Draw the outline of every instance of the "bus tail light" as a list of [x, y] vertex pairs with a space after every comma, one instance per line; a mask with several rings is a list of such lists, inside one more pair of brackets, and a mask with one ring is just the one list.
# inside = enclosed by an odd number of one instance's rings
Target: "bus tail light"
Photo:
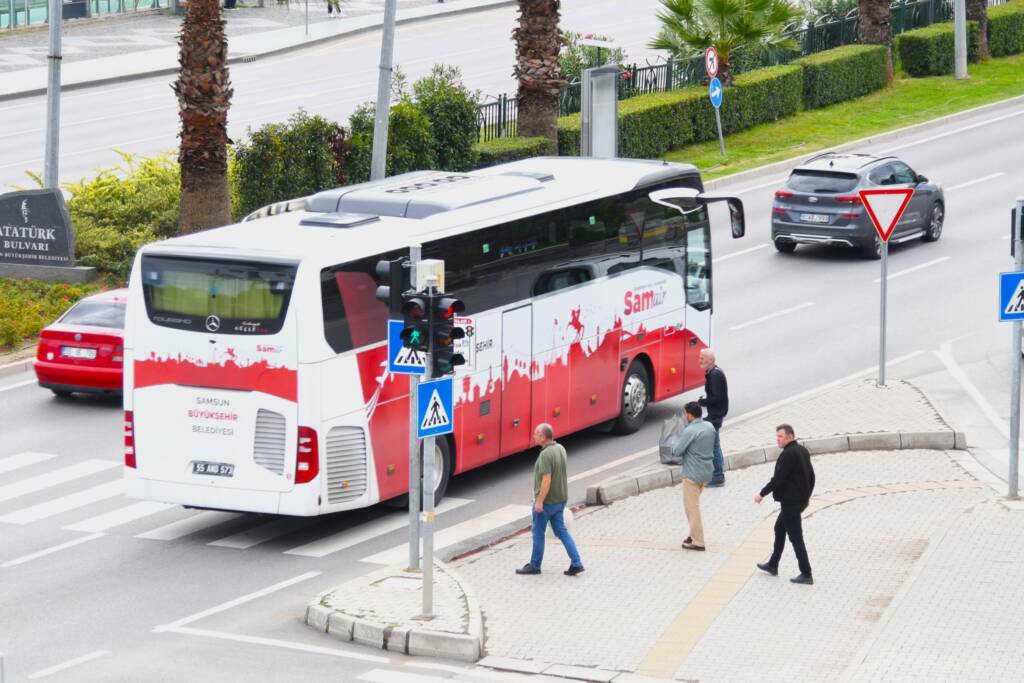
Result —
[[134, 422], [133, 411], [125, 411], [124, 412], [124, 466], [135, 469], [137, 468], [135, 451], [134, 428]]
[[309, 427], [299, 426], [298, 431], [298, 443], [295, 476], [295, 484], [307, 483], [315, 479], [318, 474], [319, 468], [318, 438], [315, 430]]

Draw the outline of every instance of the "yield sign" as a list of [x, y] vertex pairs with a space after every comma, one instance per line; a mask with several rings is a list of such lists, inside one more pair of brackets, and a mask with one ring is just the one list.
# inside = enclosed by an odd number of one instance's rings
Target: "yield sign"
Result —
[[883, 241], [887, 242], [904, 211], [914, 191], [911, 187], [902, 189], [891, 189], [861, 190], [859, 194], [862, 202], [867, 210], [876, 230]]

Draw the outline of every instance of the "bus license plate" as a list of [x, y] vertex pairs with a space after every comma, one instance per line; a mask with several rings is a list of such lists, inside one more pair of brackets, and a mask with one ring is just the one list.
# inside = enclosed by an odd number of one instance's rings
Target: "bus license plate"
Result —
[[826, 214], [802, 213], [800, 215], [800, 220], [804, 222], [817, 223], [828, 223], [830, 219], [830, 216]]
[[193, 474], [199, 474], [215, 476], [232, 477], [234, 472], [234, 465], [225, 463], [210, 462], [202, 461], [193, 461]]

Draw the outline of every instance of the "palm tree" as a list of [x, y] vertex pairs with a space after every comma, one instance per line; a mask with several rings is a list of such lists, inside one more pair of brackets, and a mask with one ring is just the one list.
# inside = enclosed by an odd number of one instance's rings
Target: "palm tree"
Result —
[[564, 39], [559, 27], [560, 0], [519, 0], [519, 15], [518, 26], [512, 31], [516, 47], [516, 62], [514, 73], [518, 80], [517, 105], [517, 134], [525, 137], [542, 136], [551, 140], [552, 152], [557, 151], [558, 96], [565, 83], [560, 71], [559, 52]]
[[890, 0], [859, 0], [858, 41], [862, 44], [876, 44], [885, 46], [887, 50], [887, 78], [891, 83], [893, 76], [891, 18]]
[[987, 26], [987, 10], [988, 0], [966, 0], [966, 17], [968, 21], [977, 21], [979, 38], [978, 43], [979, 52], [978, 55], [979, 59], [986, 60], [990, 58], [988, 45]]
[[227, 44], [219, 0], [189, 0], [179, 36], [180, 53], [179, 58], [180, 70], [178, 80], [172, 87], [177, 94], [181, 124], [179, 154], [178, 159], [181, 171], [180, 232], [185, 233], [226, 224], [231, 221], [227, 171], [227, 114], [233, 92], [226, 64]]
[[730, 63], [736, 50], [778, 47], [796, 48], [795, 40], [783, 33], [784, 28], [801, 16], [801, 11], [787, 0], [661, 0], [664, 10], [657, 13], [663, 28], [649, 44], [650, 48], [668, 50], [673, 56], [686, 58], [715, 46], [719, 60], [719, 78], [726, 86], [732, 82]]

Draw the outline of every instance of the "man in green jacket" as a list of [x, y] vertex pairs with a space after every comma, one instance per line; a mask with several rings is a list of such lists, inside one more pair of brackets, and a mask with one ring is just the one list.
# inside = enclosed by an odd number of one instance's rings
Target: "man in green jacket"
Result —
[[706, 485], [711, 481], [714, 468], [714, 449], [717, 431], [712, 424], [702, 419], [702, 408], [698, 402], [689, 402], [684, 407], [684, 415], [688, 423], [672, 448], [674, 454], [682, 460], [683, 490], [684, 509], [690, 526], [690, 535], [681, 543], [684, 550], [705, 551], [705, 545], [702, 521], [700, 510], [700, 496]]

